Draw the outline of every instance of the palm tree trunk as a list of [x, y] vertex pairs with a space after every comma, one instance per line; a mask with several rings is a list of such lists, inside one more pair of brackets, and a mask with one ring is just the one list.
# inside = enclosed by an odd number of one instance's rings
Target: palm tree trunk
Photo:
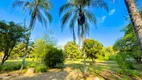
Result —
[[[87, 71], [86, 66], [86, 54], [84, 49], [83, 50], [84, 63], [84, 73], [85, 75]], [[81, 37], [82, 35], [82, 47], [84, 44], [84, 39], [85, 41], [84, 34], [84, 28], [82, 24], [81, 29], [82, 27], [82, 32]]]
[[29, 43], [31, 32], [33, 28], [34, 23], [36, 19], [36, 15], [37, 7], [36, 5], [35, 8], [31, 16], [31, 19], [29, 27], [29, 32], [27, 38], [26, 44], [26, 48], [25, 53], [22, 60], [21, 71], [23, 70], [25, 64], [25, 60], [28, 53], [28, 49]]
[[142, 20], [138, 11], [134, 2], [134, 0], [124, 0], [129, 13], [130, 18], [133, 25], [136, 36], [137, 36], [138, 42], [140, 46], [141, 52], [142, 50]]
[[25, 60], [28, 53], [29, 40], [30, 38], [31, 30], [28, 34], [28, 36], [26, 42], [26, 46], [25, 53], [22, 59], [21, 72], [23, 69], [25, 64]]

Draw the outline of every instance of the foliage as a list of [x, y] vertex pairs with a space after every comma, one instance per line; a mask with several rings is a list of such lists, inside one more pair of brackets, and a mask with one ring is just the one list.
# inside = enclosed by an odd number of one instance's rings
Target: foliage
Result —
[[48, 50], [44, 56], [43, 57], [43, 61], [45, 65], [51, 68], [56, 67], [57, 64], [63, 64], [64, 62], [64, 52], [62, 50], [58, 50], [58, 49], [52, 46], [48, 46]]
[[48, 67], [43, 64], [39, 65], [37, 65], [36, 68], [36, 72], [47, 72]]
[[[74, 42], [76, 42], [75, 39], [76, 39], [75, 34], [75, 29], [78, 29], [78, 35], [80, 41], [80, 37], [85, 34], [84, 33], [84, 31], [87, 35], [89, 32], [89, 23], [97, 24], [96, 23], [97, 21], [95, 15], [89, 11], [88, 7], [92, 5], [91, 4], [96, 8], [100, 7], [98, 8], [106, 8], [104, 9], [108, 10], [107, 4], [102, 0], [82, 0], [84, 1], [80, 0], [68, 0], [65, 4], [61, 6], [59, 11], [59, 15], [62, 15], [61, 20], [61, 26], [62, 24], [61, 28], [64, 29], [65, 26], [68, 22], [69, 24], [69, 28], [73, 34], [73, 38]], [[76, 24], [77, 22], [77, 28], [75, 28]], [[63, 16], [62, 14], [63, 12]]]
[[71, 41], [72, 42], [68, 42], [64, 47], [64, 50], [67, 56], [68, 57], [72, 59], [79, 58], [80, 57], [80, 53], [79, 48], [77, 44]]
[[25, 48], [26, 44], [24, 43], [18, 43], [13, 49], [11, 53], [10, 59], [15, 59], [23, 57], [25, 50]]
[[21, 26], [20, 24], [16, 24], [13, 22], [5, 23], [7, 22], [1, 21], [0, 22], [0, 51], [3, 51], [4, 52], [3, 61], [2, 59], [2, 64], [8, 59], [11, 53], [11, 52], [16, 45], [20, 42], [25, 41], [25, 40], [26, 35], [25, 37], [27, 30], [26, 28]]
[[[30, 16], [31, 16], [30, 21], [30, 27], [29, 25], [30, 30], [33, 29], [36, 21], [37, 19], [41, 24], [45, 24], [43, 25], [47, 26], [47, 18], [51, 24], [52, 20], [52, 17], [50, 13], [49, 14], [49, 10], [51, 10], [52, 5], [50, 1], [51, 0], [27, 0], [29, 1], [16, 0], [13, 4], [12, 6], [13, 8], [17, 6], [20, 7], [22, 7], [24, 12], [27, 11], [28, 11]], [[43, 12], [44, 14], [44, 15], [42, 14]], [[44, 16], [45, 14], [47, 16]]]
[[113, 46], [107, 46], [109, 47], [105, 48], [105, 54], [108, 58], [107, 59], [111, 60], [115, 60], [116, 53], [113, 48]]
[[[51, 4], [50, 0], [35, 0], [25, 1], [17, 0], [13, 3], [12, 7], [14, 7], [18, 6], [23, 8], [23, 11], [28, 11], [30, 16], [31, 16], [30, 20], [29, 31], [27, 38], [28, 37], [26, 40], [26, 51], [23, 57], [21, 69], [21, 71], [25, 63], [25, 59], [28, 52], [29, 41], [30, 39], [31, 32], [34, 27], [36, 20], [37, 20], [43, 25], [44, 24], [46, 28], [47, 24], [47, 18], [50, 23], [52, 22], [52, 17], [50, 13], [49, 12], [51, 8]], [[42, 14], [43, 12], [44, 14], [45, 15]]]
[[132, 24], [130, 24], [128, 25], [121, 30], [125, 32], [125, 33], [124, 37], [123, 37], [117, 41], [116, 42], [114, 45], [114, 49], [120, 52], [126, 52], [128, 56], [129, 55], [130, 56], [138, 62], [142, 62], [141, 61], [142, 56], [141, 58], [141, 52], [138, 44], [136, 36], [133, 29]]
[[87, 57], [90, 57], [92, 60], [93, 62], [93, 59], [105, 59], [107, 57], [104, 52], [104, 48], [102, 44], [99, 42], [95, 40], [91, 39], [85, 39], [84, 43], [83, 48], [87, 54]]
[[37, 62], [41, 62], [42, 58], [47, 51], [47, 46], [46, 42], [41, 39], [37, 39], [34, 44], [33, 46], [33, 50], [32, 54], [33, 54], [35, 59]]
[[132, 62], [130, 61], [131, 57], [129, 55], [128, 56], [126, 52], [119, 52], [116, 56], [116, 60], [119, 65], [121, 69], [125, 70], [129, 69], [133, 69]]

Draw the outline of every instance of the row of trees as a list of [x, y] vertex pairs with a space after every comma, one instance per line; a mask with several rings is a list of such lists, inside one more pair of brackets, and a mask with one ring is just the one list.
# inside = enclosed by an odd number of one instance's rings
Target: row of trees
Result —
[[87, 58], [91, 58], [93, 63], [94, 63], [94, 59], [97, 59], [106, 60], [110, 59], [111, 56], [115, 55], [115, 50], [114, 52], [113, 47], [110, 46], [106, 48], [99, 42], [95, 40], [91, 39], [85, 39], [84, 42], [83, 48], [81, 49], [79, 49], [79, 47], [76, 43], [72, 42], [72, 41], [67, 43], [64, 47], [64, 50], [66, 54], [66, 57], [72, 59], [78, 59], [82, 58], [83, 54], [82, 55], [82, 50], [85, 50], [85, 52], [87, 56]]

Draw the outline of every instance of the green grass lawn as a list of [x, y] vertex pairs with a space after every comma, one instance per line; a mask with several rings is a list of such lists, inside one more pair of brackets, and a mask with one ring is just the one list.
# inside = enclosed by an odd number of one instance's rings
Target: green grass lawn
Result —
[[[129, 76], [121, 74], [120, 74], [117, 72], [121, 70], [120, 69], [116, 62], [114, 61], [96, 61], [96, 63], [92, 64], [91, 60], [89, 59], [87, 59], [87, 68], [88, 74], [93, 75], [99, 76], [105, 79], [106, 80], [121, 80], [125, 79], [128, 80], [132, 80], [136, 79], [132, 77], [134, 76]], [[8, 60], [8, 62], [7, 60], [3, 66], [1, 64], [0, 67], [0, 72], [1, 74], [7, 72], [15, 71], [20, 69], [21, 65], [21, 60]], [[76, 70], [80, 72], [84, 72], [83, 71], [84, 64], [83, 66], [83, 61], [82, 59], [78, 59], [76, 60], [66, 60], [64, 65], [64, 69], [68, 67], [69, 68], [71, 68], [71, 71], [75, 71]], [[136, 71], [141, 72], [142, 70], [142, 64], [134, 63], [134, 67], [136, 68]], [[29, 66], [29, 64], [35, 63], [31, 60], [26, 60], [26, 66]], [[45, 74], [50, 74], [50, 72], [46, 72], [48, 73], [42, 73]], [[64, 75], [62, 73], [66, 72], [64, 71], [60, 73], [62, 74], [60, 75]], [[56, 74], [56, 72], [53, 73]]]
[[[5, 65], [1, 65], [0, 63], [0, 73], [6, 72], [9, 71], [7, 72], [11, 71], [18, 70], [21, 68], [21, 64], [22, 60], [8, 60], [3, 64]], [[34, 61], [30, 60], [27, 59], [25, 63], [26, 68], [28, 65], [34, 63], [32, 62]]]

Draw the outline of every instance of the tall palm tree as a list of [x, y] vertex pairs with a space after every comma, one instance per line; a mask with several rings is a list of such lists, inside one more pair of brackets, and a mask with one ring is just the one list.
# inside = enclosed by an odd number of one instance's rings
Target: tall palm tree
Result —
[[[52, 17], [50, 13], [49, 14], [49, 10], [50, 10], [52, 5], [51, 4], [50, 0], [30, 0], [26, 1], [22, 0], [17, 0], [13, 3], [12, 7], [16, 7], [17, 6], [22, 7], [24, 12], [27, 11], [28, 11], [31, 18], [30, 19], [29, 32], [26, 44], [27, 44], [26, 49], [26, 51], [22, 61], [22, 65], [23, 64], [21, 68], [24, 66], [25, 59], [28, 52], [29, 39], [30, 39], [31, 32], [33, 29], [37, 19], [43, 26], [43, 23], [46, 28], [47, 24], [47, 19], [51, 24], [52, 20]], [[42, 14], [43, 13], [45, 14]]]
[[[62, 15], [63, 11], [64, 12], [63, 16], [61, 18], [61, 27], [63, 30], [65, 26], [68, 22], [69, 23], [69, 27], [73, 34], [73, 39], [75, 43], [76, 36], [75, 38], [75, 28], [76, 30], [75, 26], [77, 23], [78, 35], [79, 40], [81, 36], [82, 42], [82, 46], [84, 43], [85, 34], [88, 34], [89, 32], [89, 24], [91, 23], [96, 24], [97, 21], [96, 18], [91, 12], [88, 7], [91, 5], [92, 5], [97, 8], [97, 7], [104, 8], [107, 10], [108, 10], [107, 4], [102, 0], [68, 0], [67, 3], [66, 3], [60, 7], [59, 14], [60, 15]], [[86, 54], [83, 49], [84, 59], [84, 75], [86, 72]]]
[[139, 12], [136, 7], [135, 2], [135, 0], [124, 0], [127, 8], [128, 10], [129, 15], [134, 28], [134, 30], [138, 40], [138, 42], [140, 46], [141, 52], [142, 50], [142, 20], [140, 16]]

